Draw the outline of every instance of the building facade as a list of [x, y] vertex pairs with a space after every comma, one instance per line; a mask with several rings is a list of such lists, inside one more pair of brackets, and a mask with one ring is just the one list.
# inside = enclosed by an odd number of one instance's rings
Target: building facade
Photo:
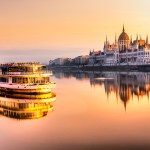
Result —
[[50, 67], [52, 65], [58, 65], [59, 66], [72, 63], [72, 59], [70, 58], [56, 58], [58, 59], [50, 60], [49, 63]]
[[81, 55], [83, 56], [79, 56], [75, 58], [74, 58], [76, 66], [77, 65], [87, 65], [89, 61], [89, 56], [87, 55]]
[[100, 65], [104, 64], [104, 53], [99, 50], [100, 51], [93, 51], [95, 50], [91, 51], [90, 49], [89, 58], [89, 65]]
[[96, 64], [100, 64], [105, 66], [114, 65], [135, 65], [150, 64], [150, 46], [147, 35], [146, 40], [143, 40], [140, 36], [140, 40], [138, 36], [137, 36], [135, 40], [132, 41], [132, 36], [131, 39], [125, 31], [124, 25], [123, 28], [122, 32], [117, 40], [116, 35], [115, 38], [115, 42], [112, 44], [110, 44], [106, 37], [104, 44], [103, 52], [97, 51], [90, 52], [89, 57], [89, 65]]

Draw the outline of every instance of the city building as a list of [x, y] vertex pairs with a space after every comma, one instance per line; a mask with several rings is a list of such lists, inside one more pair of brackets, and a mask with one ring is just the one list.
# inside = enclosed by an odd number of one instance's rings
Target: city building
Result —
[[124, 25], [123, 28], [122, 32], [117, 41], [117, 37], [115, 35], [115, 42], [112, 44], [110, 44], [106, 35], [106, 41], [105, 39], [104, 45], [103, 52], [99, 51], [94, 51], [89, 53], [89, 65], [93, 65], [100, 64], [105, 66], [116, 65], [135, 65], [150, 64], [150, 46], [147, 35], [146, 40], [144, 40], [140, 37], [139, 39], [138, 34], [135, 40], [132, 40], [132, 36], [131, 39], [125, 31]]
[[59, 66], [63, 65], [68, 64], [72, 62], [72, 59], [70, 58], [56, 58], [58, 59], [51, 60], [49, 61], [49, 65], [61, 65]]
[[83, 56], [79, 56], [74, 59], [76, 65], [87, 65], [89, 61], [89, 56], [87, 55], [81, 55]]
[[89, 63], [87, 64], [92, 65], [102, 65], [104, 62], [104, 52], [99, 51], [101, 50], [97, 51], [93, 51], [95, 50], [91, 51], [90, 49], [89, 59]]

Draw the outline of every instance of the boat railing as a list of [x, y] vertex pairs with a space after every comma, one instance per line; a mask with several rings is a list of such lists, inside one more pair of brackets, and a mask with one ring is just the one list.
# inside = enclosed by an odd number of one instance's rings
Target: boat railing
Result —
[[40, 74], [47, 74], [52, 75], [52, 71], [46, 70], [42, 71], [36, 72], [0, 72], [0, 75], [32, 75], [35, 74], [33, 75]]

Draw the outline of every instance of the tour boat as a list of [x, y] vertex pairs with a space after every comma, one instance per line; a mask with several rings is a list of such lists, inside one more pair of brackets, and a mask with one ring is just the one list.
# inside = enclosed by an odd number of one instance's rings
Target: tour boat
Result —
[[4, 95], [9, 94], [15, 93], [22, 94], [39, 94], [50, 93], [52, 88], [55, 87], [55, 83], [51, 82], [50, 79], [50, 75], [52, 75], [52, 73], [51, 72], [47, 70], [43, 70], [44, 65], [43, 65], [38, 62], [31, 62], [27, 63], [16, 63], [0, 64], [0, 94]]

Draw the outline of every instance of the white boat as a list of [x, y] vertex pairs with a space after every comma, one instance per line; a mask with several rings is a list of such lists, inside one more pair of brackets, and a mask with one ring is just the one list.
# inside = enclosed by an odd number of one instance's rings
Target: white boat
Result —
[[50, 76], [53, 73], [47, 70], [43, 70], [44, 65], [43, 65], [38, 62], [30, 62], [28, 63], [17, 63], [1, 64], [0, 67], [0, 94], [3, 95], [14, 93], [27, 94], [39, 94], [50, 93], [52, 88], [56, 86], [55, 83], [51, 82], [50, 80]]

